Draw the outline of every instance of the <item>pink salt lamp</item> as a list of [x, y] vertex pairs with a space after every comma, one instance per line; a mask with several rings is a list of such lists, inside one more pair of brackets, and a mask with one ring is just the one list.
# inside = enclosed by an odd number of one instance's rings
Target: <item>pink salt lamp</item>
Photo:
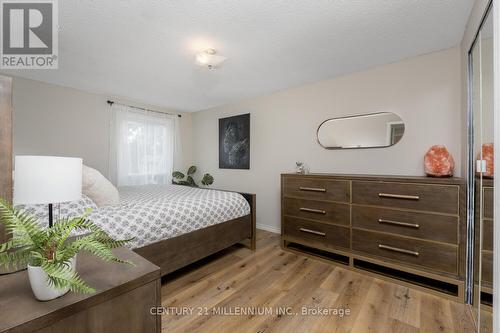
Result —
[[[482, 145], [482, 157], [486, 164], [485, 172], [482, 173], [482, 176], [488, 178], [493, 178], [494, 176], [494, 144], [492, 143], [486, 143]], [[479, 154], [478, 153], [477, 160], [481, 160], [481, 155]]]
[[449, 177], [453, 176], [454, 169], [455, 163], [453, 158], [445, 146], [441, 145], [434, 145], [429, 149], [425, 155], [424, 160], [425, 173], [429, 176], [436, 177]]

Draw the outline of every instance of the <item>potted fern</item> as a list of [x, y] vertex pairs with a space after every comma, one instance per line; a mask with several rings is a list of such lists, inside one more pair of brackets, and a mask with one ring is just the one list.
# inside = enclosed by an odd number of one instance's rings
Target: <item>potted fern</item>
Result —
[[[6, 242], [0, 245], [0, 265], [16, 267], [27, 266], [29, 279], [32, 290], [37, 299], [43, 301], [50, 300], [61, 296], [70, 291], [81, 293], [93, 293], [95, 290], [82, 280], [76, 271], [76, 257], [79, 252], [84, 251], [96, 256], [105, 261], [133, 264], [129, 262], [121, 260], [112, 252], [113, 248], [122, 246], [130, 240], [115, 240], [86, 217], [92, 210], [87, 210], [83, 216], [72, 218], [63, 218], [49, 228], [40, 227], [36, 219], [25, 212], [13, 207], [5, 201], [0, 198], [0, 221], [5, 227], [7, 234], [11, 238]], [[69, 239], [73, 231], [86, 232], [85, 234]]]

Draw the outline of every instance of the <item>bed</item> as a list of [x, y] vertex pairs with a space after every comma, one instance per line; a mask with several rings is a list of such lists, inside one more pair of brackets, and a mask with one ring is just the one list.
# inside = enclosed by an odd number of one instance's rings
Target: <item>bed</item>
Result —
[[[207, 189], [198, 189], [177, 185], [120, 188], [121, 198], [120, 205], [98, 208], [90, 202], [85, 203], [94, 209], [90, 218], [114, 236], [119, 238], [136, 237], [130, 246], [138, 253], [161, 268], [162, 275], [165, 275], [237, 243], [243, 243], [254, 250], [256, 238], [255, 209], [256, 199], [255, 194], [241, 193]], [[12, 121], [11, 98], [11, 79], [0, 75], [0, 197], [12, 201]], [[60, 215], [67, 214], [70, 209], [77, 210], [82, 209], [76, 202], [60, 206]], [[0, 243], [7, 238], [0, 225]]]
[[[145, 185], [119, 188], [120, 204], [99, 207], [88, 197], [83, 195], [81, 200], [55, 205], [54, 214], [56, 218], [81, 216], [88, 209], [93, 210], [87, 217], [116, 239], [133, 239], [126, 245], [161, 267], [163, 275], [226, 247], [236, 239], [242, 240], [246, 238], [250, 238], [250, 247], [254, 247], [252, 209], [254, 202], [254, 196], [235, 192], [196, 188], [178, 185]], [[37, 217], [41, 226], [48, 226], [48, 210], [47, 205], [16, 206]]]
[[150, 245], [159, 241], [175, 237], [231, 220], [237, 219], [250, 214], [250, 205], [240, 193], [196, 188], [177, 185], [144, 185], [146, 186], [123, 187], [119, 188], [120, 196], [120, 205], [97, 208], [89, 215], [90, 219], [99, 225], [111, 235], [118, 239], [134, 238], [129, 245], [133, 250]]

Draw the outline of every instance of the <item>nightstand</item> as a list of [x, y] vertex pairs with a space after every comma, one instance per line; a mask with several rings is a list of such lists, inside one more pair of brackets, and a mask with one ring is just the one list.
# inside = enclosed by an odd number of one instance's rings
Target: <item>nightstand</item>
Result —
[[132, 251], [125, 248], [114, 249], [119, 257], [133, 262], [135, 266], [123, 264], [104, 262], [97, 258], [84, 254], [78, 254], [77, 269], [80, 275], [86, 282], [98, 291], [93, 294], [76, 294], [71, 292], [60, 298], [46, 302], [39, 302], [33, 296], [26, 271], [0, 276], [0, 332], [104, 332], [161, 332], [161, 317], [151, 315], [151, 308], [161, 305], [161, 284], [159, 268]]

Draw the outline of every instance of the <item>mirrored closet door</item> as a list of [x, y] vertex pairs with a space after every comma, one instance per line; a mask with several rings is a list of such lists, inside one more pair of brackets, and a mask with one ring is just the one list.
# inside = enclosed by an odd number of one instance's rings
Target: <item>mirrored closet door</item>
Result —
[[479, 332], [492, 332], [493, 270], [493, 182], [494, 175], [493, 162], [494, 139], [493, 96], [493, 18], [490, 10], [488, 11], [481, 26], [476, 39], [469, 53], [470, 123], [471, 129], [469, 147], [469, 164], [471, 171], [469, 175], [470, 201], [474, 229], [473, 268], [474, 272], [473, 305], [473, 311]]

